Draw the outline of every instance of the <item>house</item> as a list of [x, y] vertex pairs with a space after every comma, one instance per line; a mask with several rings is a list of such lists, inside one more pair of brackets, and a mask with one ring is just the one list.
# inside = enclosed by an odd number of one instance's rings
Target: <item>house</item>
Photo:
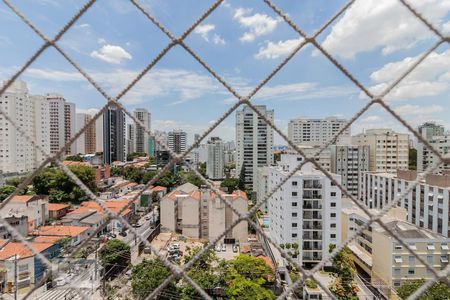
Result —
[[71, 206], [67, 204], [55, 203], [49, 203], [48, 206], [49, 215], [49, 219], [56, 220], [58, 220], [65, 216], [70, 210], [71, 208]]
[[71, 246], [75, 246], [79, 244], [83, 241], [88, 238], [89, 234], [89, 227], [83, 226], [52, 225], [50, 226], [42, 226], [32, 234], [40, 237], [40, 235], [47, 236], [70, 237], [71, 239]]
[[[162, 227], [189, 237], [210, 240], [214, 240], [222, 234], [238, 217], [229, 206], [228, 207], [220, 197], [227, 199], [233, 206], [236, 210], [242, 214], [246, 214], [248, 210], [248, 199], [246, 194], [241, 191], [236, 191], [231, 194], [227, 194], [224, 192], [219, 196], [211, 190], [207, 188], [199, 188], [190, 184], [184, 184], [163, 197], [160, 202], [161, 218], [161, 223]], [[220, 242], [231, 243], [246, 243], [248, 240], [248, 226], [246, 220], [239, 223], [222, 238]]]
[[[17, 278], [17, 289], [28, 288], [35, 284], [43, 277], [45, 268], [43, 262], [26, 246], [18, 242], [9, 242], [1, 239], [0, 244], [0, 266], [6, 273], [3, 278], [1, 285], [4, 291], [9, 292], [13, 292], [15, 279]], [[37, 252], [40, 253], [48, 259], [53, 259], [59, 255], [59, 246], [51, 243], [29, 242], [30, 246]]]
[[8, 214], [17, 216], [20, 215], [26, 215], [28, 218], [28, 223], [29, 231], [36, 229], [36, 228], [45, 224], [49, 217], [48, 212], [48, 202], [46, 196], [28, 195], [16, 195], [6, 204], [2, 211]]

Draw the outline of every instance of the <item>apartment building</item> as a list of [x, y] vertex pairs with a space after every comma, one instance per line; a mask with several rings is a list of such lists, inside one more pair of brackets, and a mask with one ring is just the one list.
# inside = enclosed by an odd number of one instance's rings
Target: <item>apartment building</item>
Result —
[[169, 148], [173, 151], [178, 154], [184, 153], [187, 149], [187, 133], [184, 131], [180, 129], [176, 130], [173, 130], [168, 133], [167, 138], [167, 143]]
[[[376, 287], [385, 295], [394, 300], [395, 289], [407, 281], [418, 279], [432, 279], [432, 274], [415, 257], [384, 229], [377, 224], [373, 224], [347, 246], [352, 252], [354, 262], [370, 276], [372, 285]], [[450, 239], [429, 230], [425, 229], [406, 221], [407, 214], [405, 209], [398, 207], [388, 212], [382, 219], [383, 223], [436, 269], [440, 270], [448, 265], [449, 245]], [[342, 232], [343, 242], [362, 225], [367, 223], [370, 219], [367, 215], [354, 205], [350, 204], [345, 206], [342, 210]], [[377, 213], [377, 210], [372, 210], [371, 213]]]
[[[415, 187], [403, 198], [397, 204], [406, 209], [408, 214], [408, 221], [422, 228], [425, 228], [447, 237], [450, 237], [449, 214], [450, 180], [450, 175], [443, 175], [429, 174]], [[364, 173], [361, 180], [361, 187], [358, 198], [365, 203], [368, 207], [376, 209], [381, 209], [387, 204], [393, 201], [405, 191], [417, 178], [417, 171], [398, 170], [397, 174], [368, 172]]]
[[127, 124], [126, 137], [127, 135], [126, 143], [127, 141], [127, 153], [132, 153], [136, 152], [136, 131], [135, 133], [136, 126], [133, 124]]
[[[435, 123], [436, 122], [426, 122], [418, 127], [418, 131], [427, 142], [436, 150], [442, 155], [448, 154], [450, 149], [450, 136], [443, 126]], [[433, 165], [438, 162], [438, 158], [434, 155], [432, 151], [419, 140], [417, 144], [417, 170], [421, 172], [425, 171], [429, 167]], [[449, 170], [450, 168], [448, 164], [441, 164], [433, 173], [439, 173], [445, 170]]]
[[28, 217], [28, 228], [30, 232], [40, 226], [44, 225], [49, 218], [48, 207], [48, 201], [46, 197], [34, 195], [18, 195], [13, 197], [2, 209], [2, 214], [6, 215], [15, 216], [20, 216], [24, 215]]
[[[49, 105], [42, 96], [35, 96], [29, 95], [26, 83], [22, 81], [16, 81], [0, 96], [0, 106], [5, 113], [25, 132], [32, 138], [48, 153], [50, 152], [50, 141], [49, 128], [50, 124]], [[7, 121], [4, 116], [0, 116], [0, 172], [6, 176], [9, 174], [20, 174], [27, 173], [38, 167], [45, 158], [41, 152], [21, 135], [12, 124]]]
[[64, 146], [65, 142], [65, 129], [66, 131], [65, 122], [65, 100], [63, 96], [58, 94], [47, 94], [46, 98], [49, 103], [50, 107], [50, 152], [53, 154], [57, 152]]
[[[312, 267], [328, 255], [329, 244], [339, 245], [341, 241], [340, 219], [341, 199], [341, 191], [321, 172], [316, 170], [311, 163], [307, 163], [297, 172], [279, 189], [269, 199], [267, 209], [269, 217], [269, 229], [271, 237], [279, 244], [298, 243], [300, 254], [297, 258], [299, 263], [307, 267]], [[300, 156], [295, 154], [282, 154], [278, 166], [269, 166], [268, 191], [272, 190], [287, 177], [290, 172], [304, 159]], [[340, 182], [340, 175], [333, 175], [336, 181]]]
[[[71, 138], [75, 135], [76, 131], [76, 119], [75, 104], [73, 103], [65, 102], [64, 105], [64, 142], [65, 144], [69, 142]], [[77, 145], [76, 147], [76, 145], [77, 141], [75, 141], [66, 149], [65, 153], [68, 154], [76, 154]]]
[[[246, 188], [253, 188], [254, 180], [257, 176], [257, 168], [273, 164], [273, 157], [272, 153], [273, 147], [273, 129], [248, 106], [244, 106], [243, 109], [236, 112], [236, 169], [236, 173], [240, 175], [242, 167], [244, 168]], [[265, 105], [256, 106], [257, 110], [268, 119], [272, 121], [274, 120], [274, 110], [268, 110]]]
[[208, 156], [206, 164], [206, 174], [209, 179], [215, 180], [219, 180], [224, 178], [224, 161], [225, 157], [224, 152], [224, 144], [222, 140], [218, 137], [211, 137], [207, 145], [208, 152]]
[[[92, 154], [96, 153], [96, 128], [95, 123], [90, 125], [89, 125], [76, 141], [76, 154]], [[76, 132], [80, 131], [83, 128], [92, 120], [92, 116], [88, 114], [82, 113], [77, 113], [76, 116], [77, 120], [76, 125], [77, 127]]]
[[[338, 132], [344, 128], [348, 121], [344, 119], [340, 119], [335, 117], [328, 117], [330, 118], [320, 119], [298, 118], [290, 121], [288, 125], [288, 137], [293, 143], [298, 145], [302, 144], [315, 145], [324, 145], [334, 137]], [[338, 137], [350, 137], [350, 128], [348, 128]]]
[[[161, 217], [161, 223], [162, 227], [175, 232], [178, 232], [188, 237], [202, 239], [211, 241], [215, 239], [231, 225], [238, 217], [214, 192], [206, 188], [199, 188], [188, 183], [177, 188], [163, 197], [160, 203]], [[243, 221], [238, 224], [221, 239], [220, 243], [244, 243], [248, 241], [248, 225], [246, 221]], [[221, 196], [231, 202], [234, 208], [243, 215], [248, 212], [248, 200], [246, 194], [241, 191], [236, 191], [231, 194], [226, 194], [224, 191]]]
[[390, 172], [395, 173], [397, 169], [408, 169], [409, 149], [409, 134], [395, 132], [390, 129], [371, 129], [357, 135], [353, 136], [352, 141], [355, 145], [369, 145], [369, 171], [378, 172]]
[[301, 145], [297, 147], [304, 153], [306, 157], [310, 158], [315, 157], [315, 161], [327, 172], [331, 172], [331, 166], [332, 162], [331, 149], [332, 148], [328, 147], [322, 150], [322, 147], [318, 145], [314, 146], [309, 145]]
[[[149, 140], [150, 136], [146, 133], [144, 128], [137, 124], [132, 124], [135, 128], [135, 151], [141, 153], [145, 153], [149, 154]], [[146, 108], [138, 108], [133, 111], [135, 117], [143, 123], [147, 130], [151, 130], [151, 115]]]
[[103, 114], [103, 145], [104, 150], [103, 155], [104, 163], [109, 165], [115, 161], [126, 161], [125, 132], [125, 115], [122, 110], [115, 107], [109, 107]]
[[[257, 170], [257, 180], [255, 184], [256, 196], [257, 201], [259, 202], [264, 201], [270, 191], [268, 189], [268, 183], [270, 170], [268, 166], [262, 166], [264, 167], [259, 167]], [[261, 207], [260, 209], [265, 212], [267, 212], [267, 200]]]
[[333, 145], [330, 147], [331, 157], [331, 173], [340, 174], [342, 186], [345, 187], [350, 194], [356, 197], [358, 196], [359, 184], [359, 179], [363, 172], [369, 171], [369, 146], [365, 145], [358, 146], [356, 145]]

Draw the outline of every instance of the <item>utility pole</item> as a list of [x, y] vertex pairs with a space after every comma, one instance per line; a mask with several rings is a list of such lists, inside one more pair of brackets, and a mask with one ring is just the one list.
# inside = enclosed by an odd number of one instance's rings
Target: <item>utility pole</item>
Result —
[[18, 290], [17, 283], [17, 254], [15, 254], [14, 257], [14, 299], [17, 300], [17, 294]]
[[98, 265], [98, 252], [99, 244], [98, 244], [95, 250], [95, 260], [94, 275], [94, 281], [98, 280], [97, 279]]

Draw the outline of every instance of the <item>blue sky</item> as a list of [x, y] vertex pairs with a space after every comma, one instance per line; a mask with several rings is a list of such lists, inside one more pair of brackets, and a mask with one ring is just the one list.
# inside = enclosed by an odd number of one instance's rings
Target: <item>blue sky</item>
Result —
[[[396, 0], [358, 0], [344, 14], [319, 35], [318, 40], [328, 51], [360, 81], [376, 92], [380, 92], [422, 53], [436, 42], [437, 38]], [[227, 0], [197, 27], [186, 39], [187, 44], [240, 93], [246, 94], [270, 73], [301, 40], [298, 34], [284, 22], [262, 1], [237, 1]], [[99, 0], [60, 40], [59, 45], [112, 96], [121, 91], [169, 42], [168, 38], [127, 0]], [[143, 107], [152, 112], [152, 129], [166, 130], [183, 128], [189, 132], [191, 141], [194, 133], [201, 133], [235, 101], [232, 95], [181, 47], [175, 46], [121, 101], [130, 109]], [[368, 102], [350, 81], [320, 53], [311, 46], [306, 46], [254, 97], [255, 104], [264, 104], [275, 110], [276, 124], [286, 132], [288, 120], [298, 117], [319, 117], [336, 116], [350, 118]], [[450, 72], [450, 51], [444, 43], [394, 91], [387, 98], [392, 107], [415, 126], [426, 120], [434, 120], [450, 128], [449, 106]], [[99, 109], [106, 101], [55, 49], [47, 49], [20, 79], [27, 81], [31, 94], [61, 93], [81, 111]], [[0, 9], [0, 80], [6, 79], [25, 62], [43, 42], [2, 2]], [[11, 1], [40, 29], [51, 38], [59, 29], [82, 5], [81, 1], [68, 0]], [[213, 1], [141, 1], [142, 5], [177, 37], [200, 16]], [[306, 0], [302, 1], [273, 1], [308, 34], [313, 33], [344, 5], [345, 1]], [[450, 0], [409, 1], [442, 32], [450, 32]], [[405, 132], [400, 124], [378, 107], [372, 107], [352, 128], [353, 133], [360, 132], [363, 128], [390, 127]], [[234, 138], [234, 114], [212, 133], [228, 140]], [[280, 138], [276, 138], [277, 143], [284, 143]]]

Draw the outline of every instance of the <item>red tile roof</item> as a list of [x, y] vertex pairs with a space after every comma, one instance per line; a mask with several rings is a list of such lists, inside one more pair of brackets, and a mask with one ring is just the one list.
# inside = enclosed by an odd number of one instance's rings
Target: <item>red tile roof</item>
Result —
[[[26, 246], [18, 242], [10, 242], [0, 249], [0, 261], [2, 261], [12, 257], [16, 254], [18, 259], [34, 256], [34, 253]], [[35, 251], [40, 253], [51, 247], [54, 244], [50, 243], [43, 243], [31, 242], [30, 245]]]
[[13, 197], [12, 197], [10, 201], [13, 202], [21, 202], [26, 203], [28, 202], [37, 200], [37, 198], [33, 199], [34, 196], [32, 195], [17, 195]]
[[89, 227], [83, 226], [76, 226], [56, 225], [52, 225], [50, 226], [42, 226], [34, 233], [37, 235], [59, 236], [68, 236], [75, 237], [83, 233], [89, 229]]
[[55, 211], [65, 209], [70, 207], [70, 205], [66, 204], [53, 203], [49, 203], [48, 206], [48, 210], [51, 211]]

